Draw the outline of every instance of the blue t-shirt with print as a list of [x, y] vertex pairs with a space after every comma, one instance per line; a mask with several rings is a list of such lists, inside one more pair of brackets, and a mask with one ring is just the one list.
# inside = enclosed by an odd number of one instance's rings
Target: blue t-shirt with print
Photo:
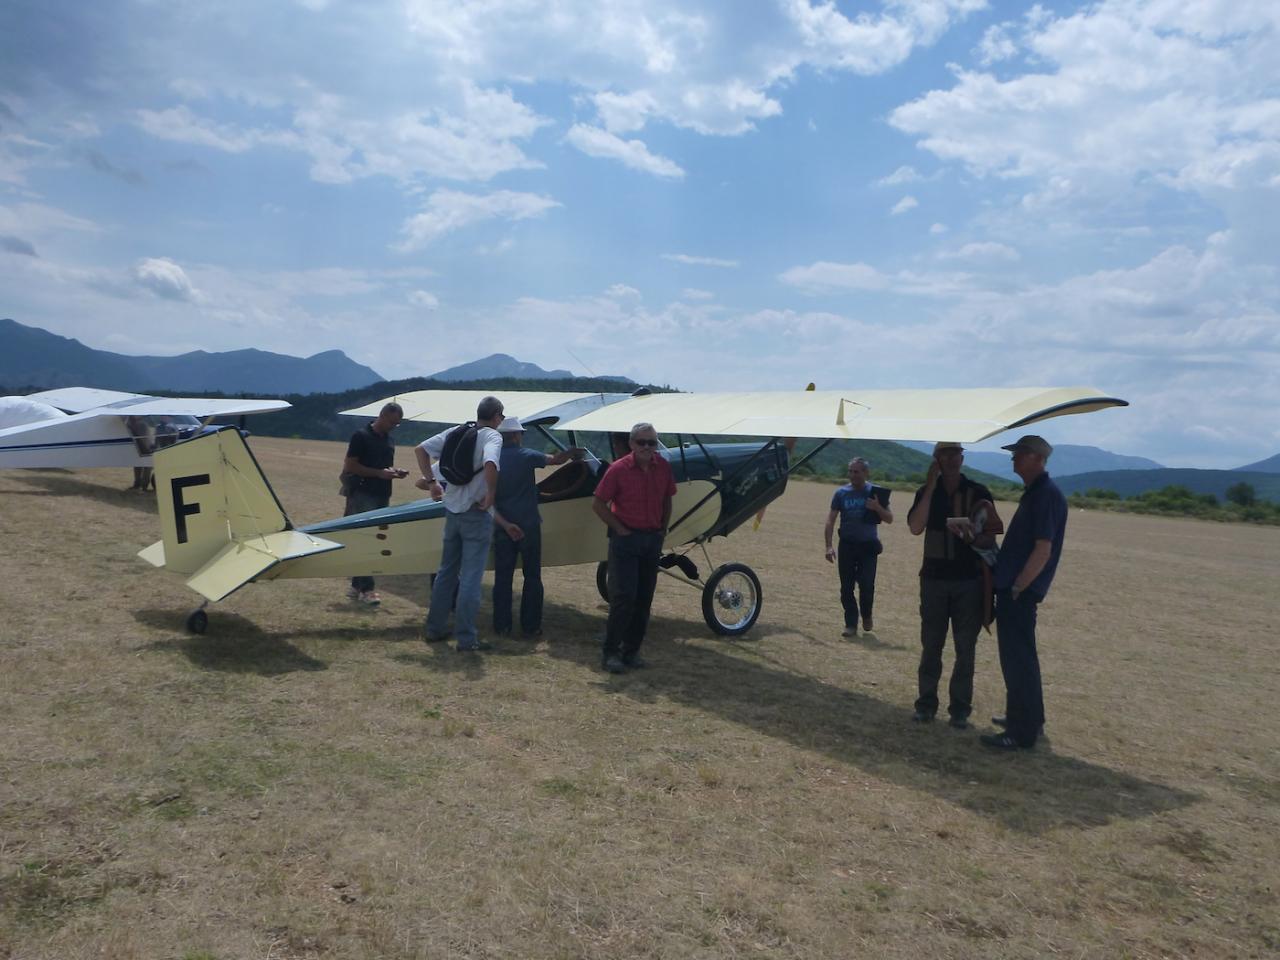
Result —
[[879, 517], [866, 509], [867, 498], [873, 496], [874, 485], [869, 483], [856, 491], [851, 484], [844, 485], [835, 492], [831, 504], [831, 510], [838, 512], [840, 516], [839, 535], [841, 539], [863, 542], [878, 541], [878, 529]]
[[519, 446], [504, 446], [500, 454], [498, 483], [494, 506], [505, 519], [522, 527], [531, 527], [540, 523], [535, 471], [547, 464], [547, 454]]

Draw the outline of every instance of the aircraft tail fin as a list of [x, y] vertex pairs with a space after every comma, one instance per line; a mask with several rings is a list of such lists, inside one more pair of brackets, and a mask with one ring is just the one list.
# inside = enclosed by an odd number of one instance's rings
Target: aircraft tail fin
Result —
[[153, 460], [163, 541], [140, 552], [144, 560], [178, 574], [195, 575], [233, 544], [278, 554], [279, 546], [272, 544], [271, 535], [293, 530], [292, 525], [240, 433], [233, 427], [210, 428], [190, 439], [157, 451]]

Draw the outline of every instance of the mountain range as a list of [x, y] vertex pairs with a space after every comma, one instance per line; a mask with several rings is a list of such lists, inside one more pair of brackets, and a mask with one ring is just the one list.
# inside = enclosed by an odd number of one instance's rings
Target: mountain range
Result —
[[[569, 380], [575, 377], [573, 373], [564, 369], [546, 370], [532, 363], [522, 362], [507, 354], [493, 354], [485, 358], [456, 366], [428, 375], [428, 379], [450, 382], [463, 381], [479, 381], [504, 378], [525, 379]], [[603, 376], [594, 379], [617, 381], [624, 384], [635, 384], [630, 378], [619, 376]]]
[[198, 351], [171, 357], [131, 356], [90, 348], [76, 340], [0, 318], [0, 383], [12, 388], [29, 387], [43, 389], [68, 386], [83, 386], [137, 392], [166, 391], [172, 392], [274, 395], [348, 390], [383, 380], [377, 372], [348, 358], [342, 351], [332, 350], [301, 358], [252, 349], [214, 353]]
[[[1157, 470], [1163, 468], [1161, 464], [1147, 458], [1118, 454], [1096, 447], [1083, 445], [1059, 444], [1054, 447], [1049, 467], [1054, 478], [1090, 472], [1120, 470]], [[965, 465], [973, 469], [984, 471], [1014, 483], [1022, 483], [1012, 469], [1010, 454], [1006, 452], [965, 450]], [[926, 453], [931, 452], [932, 444], [909, 442], [904, 445]]]

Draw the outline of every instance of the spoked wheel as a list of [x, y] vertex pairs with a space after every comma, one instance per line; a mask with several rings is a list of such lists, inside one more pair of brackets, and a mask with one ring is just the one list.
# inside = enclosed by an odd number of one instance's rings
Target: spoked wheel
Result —
[[200, 608], [192, 612], [186, 619], [186, 629], [191, 633], [199, 635], [205, 634], [208, 626], [208, 615], [204, 609]]
[[710, 577], [703, 591], [702, 604], [704, 619], [712, 631], [720, 635], [737, 636], [744, 634], [754, 625], [759, 616], [762, 604], [762, 592], [759, 578], [751, 568], [742, 563], [730, 563], [717, 568]]
[[607, 602], [609, 601], [608, 580], [608, 565], [607, 561], [598, 562], [596, 573], [596, 584], [598, 592], [602, 599]]

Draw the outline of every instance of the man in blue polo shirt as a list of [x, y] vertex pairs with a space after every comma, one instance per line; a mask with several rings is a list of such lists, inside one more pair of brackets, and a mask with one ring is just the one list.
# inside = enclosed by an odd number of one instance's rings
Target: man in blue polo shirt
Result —
[[535, 639], [541, 632], [544, 593], [541, 575], [541, 525], [536, 470], [549, 465], [558, 465], [570, 459], [580, 459], [584, 452], [581, 448], [569, 448], [549, 454], [523, 447], [524, 427], [517, 416], [511, 415], [504, 418], [498, 429], [503, 441], [499, 464], [499, 476], [494, 509], [494, 540], [493, 624], [495, 635], [511, 634], [513, 623], [513, 581], [517, 559], [522, 561], [523, 582], [520, 609], [521, 630], [526, 639]]
[[1006, 715], [992, 720], [1006, 732], [982, 735], [982, 743], [995, 749], [1010, 750], [1033, 747], [1044, 723], [1042, 684], [1035, 635], [1038, 604], [1046, 598], [1061, 555], [1067, 516], [1067, 501], [1045, 469], [1053, 448], [1040, 436], [1027, 435], [1002, 449], [1011, 451], [1014, 472], [1024, 481], [1025, 489], [1016, 512], [1006, 531], [994, 572], [998, 650], [1007, 692]]

